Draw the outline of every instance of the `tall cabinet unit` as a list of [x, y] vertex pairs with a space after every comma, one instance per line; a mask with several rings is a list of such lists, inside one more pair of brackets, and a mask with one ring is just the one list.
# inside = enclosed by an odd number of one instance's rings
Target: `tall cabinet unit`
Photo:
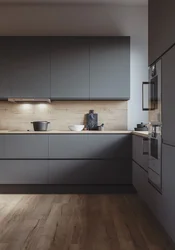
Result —
[[175, 7], [175, 1], [173, 0], [159, 1], [161, 0], [149, 0], [149, 65], [153, 63], [156, 60], [172, 46], [175, 42], [175, 28], [174, 30], [175, 22], [175, 17], [174, 13]]
[[174, 67], [175, 63], [175, 46], [165, 54], [162, 58], [162, 113], [163, 125], [162, 130], [163, 142], [171, 145], [175, 146], [175, 135], [174, 130], [175, 118], [174, 114], [175, 100], [174, 94], [175, 90], [175, 85], [174, 81], [175, 77], [175, 71]]

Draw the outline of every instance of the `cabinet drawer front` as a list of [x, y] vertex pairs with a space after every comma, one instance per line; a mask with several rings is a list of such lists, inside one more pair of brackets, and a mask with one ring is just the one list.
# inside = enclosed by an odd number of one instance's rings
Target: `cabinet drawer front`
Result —
[[0, 138], [0, 159], [4, 158], [5, 156], [5, 135], [1, 135]]
[[148, 173], [142, 169], [139, 165], [134, 162], [132, 164], [132, 176], [133, 184], [141, 198], [146, 201], [147, 201], [149, 195], [148, 188]]
[[88, 158], [88, 135], [50, 135], [49, 138], [49, 158], [52, 159], [76, 159]]
[[48, 153], [48, 136], [46, 135], [7, 135], [5, 139], [5, 157], [3, 158], [12, 159], [36, 159], [48, 158], [49, 154]]
[[0, 163], [0, 184], [47, 184], [48, 182], [48, 160], [1, 160]]
[[132, 184], [132, 170], [131, 161], [127, 160], [112, 161], [108, 160], [53, 160], [49, 160], [49, 184]]
[[132, 158], [132, 137], [129, 135], [104, 135], [101, 134], [97, 135], [89, 135], [89, 158], [94, 159], [103, 159], [122, 158]]
[[133, 160], [136, 162], [143, 168], [147, 171], [148, 171], [148, 164], [149, 156], [148, 158], [149, 146], [149, 142], [148, 138], [141, 137], [139, 136], [135, 136], [134, 134], [133, 138], [132, 143], [133, 141]]

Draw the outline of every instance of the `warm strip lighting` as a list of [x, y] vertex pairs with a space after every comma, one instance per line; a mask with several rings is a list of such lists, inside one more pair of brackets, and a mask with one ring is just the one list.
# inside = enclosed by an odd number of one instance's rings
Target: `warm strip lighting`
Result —
[[24, 103], [20, 105], [23, 110], [27, 110], [31, 109], [32, 105], [28, 103]]
[[41, 103], [37, 105], [40, 109], [46, 109], [47, 108], [47, 104], [43, 103]]

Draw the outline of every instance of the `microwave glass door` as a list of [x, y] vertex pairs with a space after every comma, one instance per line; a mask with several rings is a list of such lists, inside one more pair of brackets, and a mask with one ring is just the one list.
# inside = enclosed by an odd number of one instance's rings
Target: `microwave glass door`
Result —
[[158, 144], [158, 140], [154, 138], [151, 138], [151, 155], [153, 158], [158, 159], [158, 154], [159, 150], [158, 146], [159, 146]]
[[158, 76], [155, 76], [155, 77], [151, 79], [150, 86], [150, 99], [149, 97], [150, 103], [150, 109], [153, 110], [158, 109]]

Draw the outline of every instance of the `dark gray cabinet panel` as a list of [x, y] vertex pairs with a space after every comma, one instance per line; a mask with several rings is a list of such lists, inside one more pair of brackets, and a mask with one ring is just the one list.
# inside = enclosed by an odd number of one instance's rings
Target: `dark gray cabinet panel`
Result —
[[175, 7], [175, 1], [173, 0], [159, 1], [161, 0], [149, 0], [149, 53], [149, 64], [151, 64], [156, 60], [168, 49], [175, 43], [175, 29], [173, 28], [175, 25], [175, 17], [174, 13]]
[[122, 134], [116, 135], [112, 134], [110, 135], [106, 135], [98, 134], [96, 135], [89, 135], [88, 140], [88, 148], [89, 158], [95, 159], [97, 158], [101, 159], [112, 158], [121, 158], [119, 157], [128, 158], [132, 159], [132, 139], [131, 135], [120, 135]]
[[68, 100], [82, 100], [89, 99], [89, 42], [82, 38], [67, 38], [63, 39], [54, 37], [52, 40], [51, 53], [51, 99]]
[[0, 42], [0, 44], [0, 75], [0, 100], [6, 99], [11, 95], [10, 82], [8, 79], [9, 77], [9, 58], [7, 54], [8, 54], [6, 50], [2, 47]]
[[148, 138], [143, 137], [134, 135], [133, 136], [132, 142], [133, 160], [136, 162], [143, 168], [147, 171], [148, 171], [148, 156], [149, 146], [149, 142]]
[[164, 226], [173, 239], [175, 240], [175, 227], [174, 223], [175, 219], [175, 212], [174, 214], [175, 208], [175, 201], [174, 197], [175, 191], [175, 180], [174, 182], [175, 170], [174, 164], [175, 160], [175, 147], [168, 146], [163, 144], [162, 151], [162, 188], [164, 207], [164, 217], [163, 222]]
[[47, 184], [48, 182], [48, 161], [46, 160], [1, 160], [0, 163], [0, 184]]
[[148, 189], [148, 184], [149, 186], [148, 180], [148, 176], [146, 172], [135, 162], [133, 160], [132, 165], [132, 180], [133, 184], [137, 191], [140, 197], [146, 202], [148, 201], [149, 192]]
[[49, 160], [49, 183], [52, 184], [132, 184], [132, 172], [131, 161], [127, 160], [119, 160], [115, 161], [107, 160]]
[[13, 159], [36, 159], [36, 158], [40, 159], [44, 158], [48, 158], [49, 154], [48, 140], [48, 136], [46, 135], [9, 135], [5, 136], [5, 157], [3, 158]]
[[175, 145], [175, 134], [173, 133], [174, 129], [175, 119], [174, 112], [175, 102], [175, 98], [174, 94], [175, 90], [175, 86], [174, 82], [175, 76], [175, 72], [174, 68], [175, 62], [175, 47], [173, 47], [170, 51], [163, 56], [162, 61], [162, 117], [163, 125], [162, 130], [163, 142], [167, 143], [171, 145]]
[[92, 39], [90, 43], [90, 100], [128, 100], [130, 97], [130, 37], [113, 37], [107, 38], [99, 37], [101, 38]]
[[88, 150], [88, 135], [73, 135], [67, 134], [69, 135], [50, 135], [49, 138], [49, 158], [61, 159], [65, 159], [84, 158], [88, 158], [89, 155]]
[[5, 136], [4, 135], [0, 135], [0, 159], [4, 158], [5, 156]]
[[1, 55], [0, 64], [1, 67], [0, 72], [0, 80], [1, 82], [0, 87], [0, 91], [2, 88], [2, 95], [0, 92], [0, 98], [7, 97], [36, 98], [50, 98], [50, 54], [49, 43], [48, 38], [40, 37], [2, 37], [0, 40], [0, 46], [3, 51]]
[[130, 135], [113, 135], [115, 134], [109, 135], [77, 135], [53, 135], [49, 136], [49, 158], [62, 159], [106, 159], [123, 157], [124, 158], [132, 158], [132, 141]]

